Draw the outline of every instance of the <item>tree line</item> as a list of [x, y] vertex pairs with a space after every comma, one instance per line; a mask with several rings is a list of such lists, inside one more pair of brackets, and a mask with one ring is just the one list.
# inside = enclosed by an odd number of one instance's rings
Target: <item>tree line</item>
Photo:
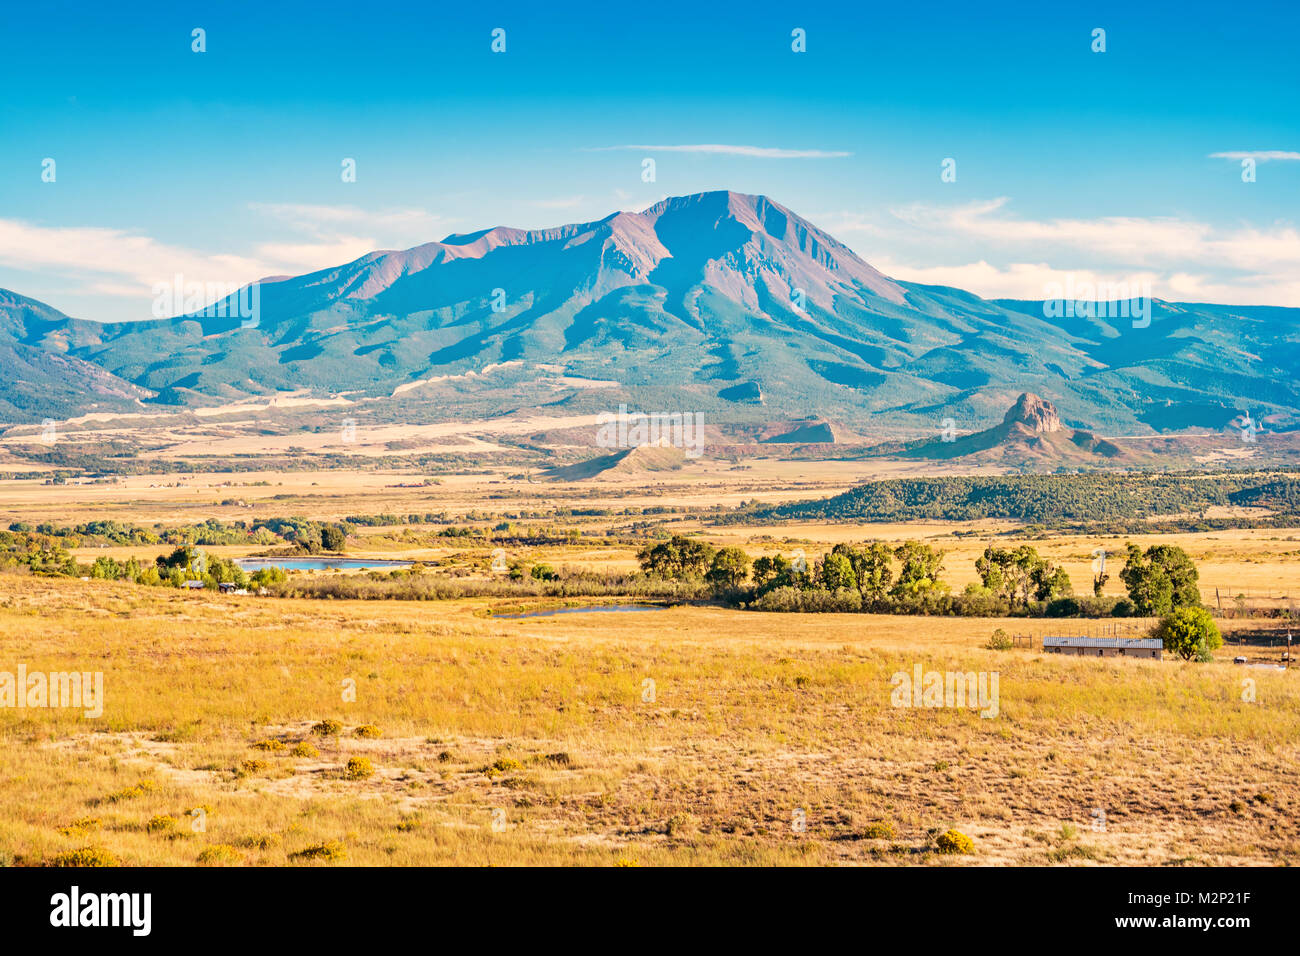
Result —
[[921, 541], [841, 543], [810, 562], [802, 553], [766, 555], [754, 559], [738, 546], [716, 548], [704, 541], [678, 535], [637, 552], [642, 571], [649, 578], [705, 582], [723, 599], [760, 610], [959, 614], [983, 616], [1031, 615], [1052, 616], [1162, 616], [1184, 607], [1201, 607], [1197, 569], [1184, 549], [1161, 543], [1143, 550], [1129, 543], [1121, 576], [1128, 598], [1102, 597], [1102, 590], [1109, 576], [1103, 573], [1093, 576], [1090, 595], [1076, 596], [1068, 573], [1027, 544], [1011, 548], [987, 547], [974, 563], [980, 579], [955, 595], [942, 577], [945, 552]]
[[1136, 474], [1113, 474], [985, 476], [891, 479], [871, 482], [826, 499], [775, 505], [749, 505], [725, 519], [730, 522], [807, 520], [899, 521], [932, 519], [966, 521], [988, 518], [1012, 519], [1050, 526], [1114, 524], [1127, 526], [1155, 516], [1196, 515], [1213, 506], [1244, 505], [1269, 508], [1280, 515], [1300, 514], [1300, 483], [1294, 475]]

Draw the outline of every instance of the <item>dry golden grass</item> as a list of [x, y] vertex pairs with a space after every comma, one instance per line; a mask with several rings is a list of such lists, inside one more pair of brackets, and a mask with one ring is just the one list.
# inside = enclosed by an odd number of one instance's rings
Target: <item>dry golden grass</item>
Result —
[[[0, 854], [30, 865], [90, 846], [127, 865], [694, 864], [1295, 863], [1299, 858], [1300, 674], [1215, 665], [1074, 659], [981, 648], [997, 621], [834, 615], [776, 615], [703, 608], [510, 620], [487, 619], [483, 603], [323, 602], [223, 597], [125, 585], [0, 575], [0, 670], [102, 670], [107, 698], [102, 719], [88, 720], [75, 711], [0, 709]], [[890, 676], [920, 663], [928, 670], [995, 671], [1000, 675], [1000, 715], [986, 721], [970, 710], [892, 708]], [[934, 853], [935, 837], [951, 827], [974, 838], [970, 857]], [[1255, 681], [1257, 703], [1241, 700], [1245, 678]], [[1105, 812], [1106, 832], [1092, 831], [1094, 807]], [[337, 733], [312, 732], [325, 718], [338, 721]]]

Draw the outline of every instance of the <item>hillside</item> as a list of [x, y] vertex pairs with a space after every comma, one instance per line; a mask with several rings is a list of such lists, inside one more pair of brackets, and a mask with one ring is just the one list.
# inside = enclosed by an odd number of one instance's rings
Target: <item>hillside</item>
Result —
[[[1274, 432], [1300, 424], [1300, 395], [1291, 373], [1300, 361], [1300, 310], [1154, 303], [1149, 328], [1102, 318], [1049, 318], [1043, 303], [986, 300], [960, 290], [891, 280], [815, 225], [766, 197], [719, 191], [667, 199], [643, 211], [537, 231], [496, 227], [398, 251], [382, 251], [312, 274], [263, 281], [257, 327], [242, 328], [239, 319], [196, 316], [105, 325], [71, 318], [10, 292], [0, 298], [0, 346], [34, 369], [23, 381], [0, 382], [0, 410], [15, 420], [36, 420], [31, 394], [41, 390], [46, 406], [71, 416], [113, 400], [196, 406], [303, 388], [324, 396], [342, 392], [436, 404], [449, 417], [543, 407], [578, 413], [626, 403], [650, 409], [704, 411], [717, 421], [831, 420], [878, 438], [935, 431], [940, 420], [986, 422], [1027, 390], [1071, 411], [1067, 426], [1124, 432], [1191, 428], [1220, 429], [1246, 409]], [[1056, 439], [1038, 432], [1022, 441], [1017, 454], [1073, 455]], [[1111, 450], [1079, 435], [1082, 454], [1107, 456]]]
[[675, 447], [641, 446], [593, 458], [573, 465], [556, 468], [546, 472], [546, 477], [560, 481], [572, 481], [583, 480], [599, 476], [626, 475], [640, 475], [659, 472], [680, 470], [685, 465], [686, 457], [685, 452]]
[[1048, 466], [1086, 466], [1104, 463], [1133, 463], [1145, 456], [1095, 436], [1092, 432], [1063, 426], [1055, 404], [1030, 393], [1022, 393], [1000, 423], [992, 427], [967, 434], [952, 433], [946, 440], [944, 436], [901, 445], [882, 445], [878, 453], [899, 457], [938, 460], [966, 459], [977, 463], [1002, 465], [1032, 463]]
[[1298, 512], [1295, 475], [1125, 474], [1090, 474], [1086, 475], [1033, 475], [890, 479], [866, 483], [834, 497], [751, 509], [734, 516], [735, 522], [800, 520], [889, 522], [919, 520], [967, 521], [985, 519], [1008, 519], [1053, 526], [1110, 524], [1139, 527], [1152, 518], [1201, 515], [1210, 509], [1236, 505], [1267, 509], [1258, 516], [1266, 519], [1275, 515], [1293, 523]]

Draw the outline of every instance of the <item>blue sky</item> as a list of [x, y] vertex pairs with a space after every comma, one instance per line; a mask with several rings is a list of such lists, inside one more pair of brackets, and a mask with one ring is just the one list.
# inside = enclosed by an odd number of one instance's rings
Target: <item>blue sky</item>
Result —
[[[1125, 3], [816, 5], [732, 3], [566, 4], [563, 12], [532, 4], [258, 4], [230, 0], [209, 4], [137, 3], [127, 12], [99, 4], [57, 2], [9, 9], [0, 103], [0, 284], [87, 319], [148, 318], [153, 284], [181, 272], [187, 281], [236, 283], [339, 264], [372, 249], [404, 247], [498, 224], [535, 227], [597, 218], [674, 195], [721, 187], [767, 195], [827, 229], [883, 271], [899, 278], [961, 286], [987, 296], [1041, 297], [1052, 281], [1146, 279], [1161, 299], [1300, 306], [1300, 9], [1294, 4]], [[1255, 182], [1245, 183], [1238, 154], [1256, 154]], [[506, 30], [506, 53], [491, 53], [491, 30]], [[356, 160], [357, 182], [340, 181], [344, 158]], [[206, 30], [206, 53], [191, 51], [193, 28]], [[642, 182], [641, 161], [656, 159], [656, 182]], [[791, 51], [794, 28], [806, 30], [807, 52]], [[940, 181], [945, 158], [956, 160], [956, 182]], [[1106, 30], [1106, 52], [1091, 51], [1095, 28]], [[44, 159], [55, 160], [55, 182], [42, 182]]]

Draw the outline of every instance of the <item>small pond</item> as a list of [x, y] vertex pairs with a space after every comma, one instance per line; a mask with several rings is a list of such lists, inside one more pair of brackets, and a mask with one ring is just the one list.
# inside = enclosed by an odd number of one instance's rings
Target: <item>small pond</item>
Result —
[[273, 557], [269, 558], [238, 558], [235, 563], [245, 571], [251, 572], [270, 567], [275, 567], [287, 570], [379, 570], [411, 567], [412, 562], [406, 561], [366, 559], [294, 557]]

